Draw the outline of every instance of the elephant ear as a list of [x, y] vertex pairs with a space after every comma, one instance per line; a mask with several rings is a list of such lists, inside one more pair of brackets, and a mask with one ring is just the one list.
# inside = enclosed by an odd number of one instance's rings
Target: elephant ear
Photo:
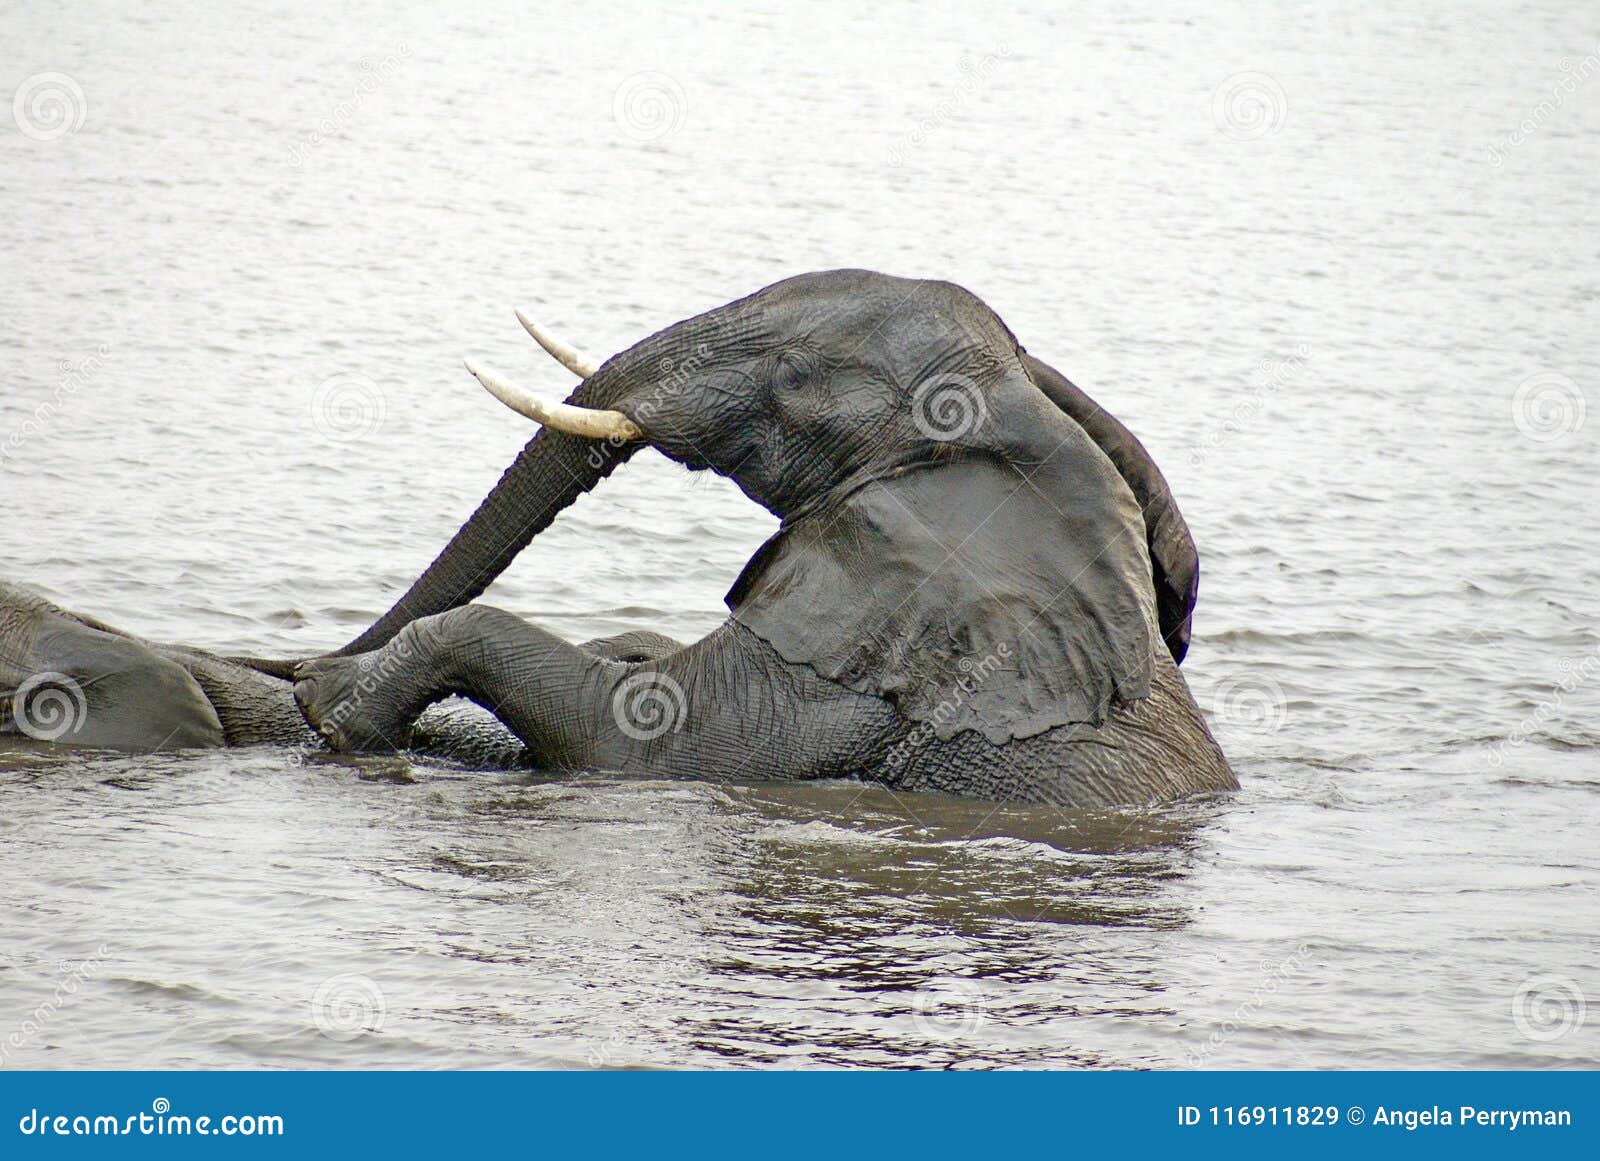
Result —
[[907, 718], [929, 725], [942, 740], [972, 729], [998, 745], [1073, 723], [1101, 724], [1111, 704], [1148, 696], [1157, 633], [1143, 519], [1129, 488], [1099, 448], [1030, 384], [1025, 391], [990, 398], [988, 450], [951, 446], [935, 459], [869, 481], [806, 511], [759, 549], [726, 598], [735, 619], [767, 641], [783, 657], [857, 691], [887, 698]]
[[1046, 396], [1081, 426], [1108, 457], [1130, 487], [1143, 510], [1161, 633], [1176, 663], [1182, 663], [1189, 645], [1199, 580], [1199, 557], [1193, 539], [1165, 478], [1144, 446], [1125, 425], [1052, 367], [1024, 352], [1020, 355], [1025, 371]]

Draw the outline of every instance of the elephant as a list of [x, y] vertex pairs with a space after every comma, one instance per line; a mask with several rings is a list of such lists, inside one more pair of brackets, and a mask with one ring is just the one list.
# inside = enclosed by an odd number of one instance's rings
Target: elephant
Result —
[[[294, 678], [294, 696], [307, 721], [335, 751], [385, 751], [412, 746], [419, 713], [453, 694], [494, 712], [541, 768], [711, 780], [859, 778], [899, 789], [1089, 808], [1151, 803], [1238, 785], [1177, 667], [1188, 647], [1198, 583], [1198, 553], [1165, 479], [1136, 437], [1066, 378], [1028, 353], [991, 308], [959, 285], [850, 269], [798, 275], [666, 328], [600, 363], [518, 314], [531, 335], [582, 381], [562, 403], [549, 402], [470, 362], [467, 369], [499, 400], [542, 425], [471, 517], [393, 608], [342, 650], [300, 663], [253, 663]], [[782, 522], [727, 592], [728, 618], [707, 637], [684, 646], [666, 639], [629, 656], [601, 656], [475, 598], [558, 514], [647, 444], [690, 470], [718, 472]]]
[[[88, 616], [71, 612], [19, 586], [0, 581], [0, 733], [26, 742], [141, 753], [222, 746], [283, 745], [318, 748], [321, 740], [305, 723], [288, 680], [263, 672], [248, 659], [226, 657], [192, 647], [147, 641]], [[519, 767], [526, 758], [521, 743], [491, 716], [470, 707], [435, 707], [424, 716], [413, 733], [413, 749], [423, 755], [485, 767]], [[659, 634], [635, 631], [578, 645], [594, 657], [616, 662], [639, 662], [682, 649], [682, 644]]]

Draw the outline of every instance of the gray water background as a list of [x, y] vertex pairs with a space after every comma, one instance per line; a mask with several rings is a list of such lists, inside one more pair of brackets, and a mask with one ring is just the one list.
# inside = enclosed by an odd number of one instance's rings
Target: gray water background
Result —
[[[1600, 16], [1591, 4], [984, 5], [977, 16], [909, 4], [816, 3], [790, 12], [652, 4], [627, 15], [531, 5], [287, 4], [8, 4], [0, 12], [0, 574], [138, 633], [210, 647], [302, 655], [343, 643], [389, 605], [471, 510], [530, 433], [460, 369], [469, 353], [556, 397], [569, 385], [512, 319], [519, 305], [598, 354], [792, 273], [847, 265], [960, 281], [1141, 436], [1171, 479], [1204, 556], [1196, 641], [1184, 670], [1242, 778], [1237, 795], [1145, 811], [1076, 814], [830, 785], [724, 786], [551, 779], [262, 750], [157, 756], [0, 754], [0, 1065], [51, 1067], [522, 1065], [1593, 1066], [1600, 1057], [1600, 661], [1595, 470], [1600, 401]], [[697, 637], [722, 619], [721, 594], [774, 523], [731, 488], [645, 453], [556, 522], [488, 597], [573, 638], [636, 627]]]

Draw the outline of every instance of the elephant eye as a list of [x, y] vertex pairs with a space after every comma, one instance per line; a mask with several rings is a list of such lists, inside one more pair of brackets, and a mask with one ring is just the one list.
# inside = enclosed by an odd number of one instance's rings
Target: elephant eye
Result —
[[791, 391], [803, 386], [808, 376], [808, 369], [797, 356], [785, 353], [779, 356], [773, 375], [773, 383], [779, 391]]

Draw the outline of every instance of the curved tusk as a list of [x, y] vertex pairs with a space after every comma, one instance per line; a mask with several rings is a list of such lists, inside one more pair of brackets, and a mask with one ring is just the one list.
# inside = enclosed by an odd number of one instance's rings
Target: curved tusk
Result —
[[542, 348], [564, 366], [584, 380], [593, 375], [600, 368], [601, 362], [595, 359], [546, 331], [518, 309], [515, 314], [521, 324]]
[[593, 439], [639, 440], [644, 438], [643, 432], [623, 414], [617, 411], [591, 409], [564, 403], [546, 402], [490, 372], [476, 366], [468, 359], [466, 367], [490, 393], [513, 410], [550, 428], [570, 434]]

